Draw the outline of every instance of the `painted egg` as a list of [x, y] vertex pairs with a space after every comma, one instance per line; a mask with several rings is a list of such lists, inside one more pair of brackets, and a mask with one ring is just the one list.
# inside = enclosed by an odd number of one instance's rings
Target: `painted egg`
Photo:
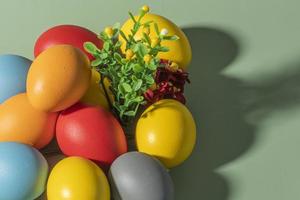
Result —
[[109, 176], [109, 180], [111, 184], [112, 188], [112, 196], [117, 200], [174, 200], [174, 192], [173, 183], [171, 178], [167, 171], [164, 167], [159, 161], [152, 157], [143, 153], [135, 152], [129, 152], [121, 156], [114, 161], [110, 169]]
[[103, 88], [100, 84], [100, 75], [97, 71], [93, 70], [92, 71], [92, 76], [91, 80], [90, 85], [87, 91], [81, 100], [81, 102], [89, 105], [96, 106], [100, 106], [108, 110], [109, 110], [109, 104], [105, 94], [105, 92]]
[[27, 145], [18, 143], [10, 142], [0, 142], [0, 199], [7, 200], [30, 200], [35, 199], [40, 196], [43, 192], [45, 188], [48, 172], [48, 167], [47, 162], [43, 156], [35, 149]]
[[79, 103], [61, 112], [58, 118], [56, 129], [56, 136], [59, 146], [63, 153], [69, 156], [81, 156], [92, 160], [105, 169], [119, 156], [127, 151], [127, 145], [125, 135], [119, 122], [115, 119], [111, 113], [100, 107], [94, 106], [90, 106]]
[[102, 170], [95, 164], [90, 160], [79, 157], [69, 157], [60, 161], [53, 169], [50, 174], [47, 185], [47, 196], [48, 200], [64, 200], [68, 199], [81, 200], [110, 200], [110, 190], [108, 182], [106, 177]]
[[85, 55], [80, 50], [69, 45], [58, 45], [51, 47], [41, 53], [33, 62], [29, 70], [27, 80], [27, 93], [30, 103], [36, 108], [40, 110], [54, 112], [63, 110], [69, 107], [79, 101], [85, 93], [90, 85], [91, 71], [89, 67], [89, 61]]
[[55, 130], [55, 126], [58, 113], [48, 113], [35, 109], [29, 102], [26, 93], [22, 93], [17, 95], [10, 98], [3, 103], [0, 108], [0, 142], [7, 141], [23, 143], [33, 146], [37, 148], [41, 148], [45, 146], [50, 142], [54, 135]]
[[136, 128], [136, 141], [138, 150], [140, 151], [156, 157], [165, 164], [165, 166], [169, 168], [174, 167], [180, 164], [189, 157], [194, 147], [196, 139], [196, 126], [192, 115], [186, 107], [178, 101], [170, 99], [165, 99], [157, 102], [148, 107], [143, 113], [138, 121]]
[[21, 56], [15, 55], [0, 55], [0, 104], [4, 102], [7, 99], [19, 93], [25, 92], [26, 88], [26, 80], [28, 71], [32, 61], [28, 59]]
[[78, 26], [74, 25], [61, 25], [50, 28], [46, 31], [40, 35], [35, 44], [34, 50], [34, 54], [36, 58], [41, 52], [52, 46], [62, 44], [66, 44], [71, 45], [78, 48], [84, 52], [89, 58], [91, 61], [94, 57], [83, 49], [83, 44], [88, 41], [93, 43], [100, 49], [101, 49], [103, 45], [103, 43], [98, 37], [95, 33], [83, 27]]
[[[180, 68], [186, 70], [191, 61], [192, 53], [190, 44], [187, 37], [181, 29], [175, 24], [168, 19], [159, 15], [147, 13], [142, 19], [140, 23], [144, 23], [150, 21], [157, 23], [159, 30], [166, 29], [169, 35], [176, 35], [180, 38], [175, 41], [162, 41], [161, 45], [169, 48], [169, 52], [160, 52], [158, 55], [161, 59], [168, 60], [175, 62], [179, 65]], [[131, 34], [131, 30], [133, 27], [133, 21], [129, 18], [123, 25], [121, 29], [127, 36]], [[150, 26], [150, 32], [149, 36], [152, 41], [157, 37], [153, 22]], [[136, 33], [135, 38], [137, 40], [143, 37], [143, 30], [141, 29]], [[119, 39], [123, 44], [122, 49], [124, 53], [126, 45], [126, 41], [120, 35]]]

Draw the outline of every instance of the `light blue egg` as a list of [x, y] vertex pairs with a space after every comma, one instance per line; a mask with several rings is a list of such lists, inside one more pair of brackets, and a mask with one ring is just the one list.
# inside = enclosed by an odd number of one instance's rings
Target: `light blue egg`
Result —
[[4, 101], [12, 96], [16, 95], [16, 94], [25, 92], [26, 88], [26, 80], [28, 71], [32, 61], [28, 59], [21, 56], [15, 55], [0, 55], [0, 103], [3, 103]]
[[48, 173], [48, 166], [47, 162], [40, 152], [33, 148], [27, 145], [13, 142], [0, 142], [0, 200], [31, 200], [35, 199], [42, 194], [45, 188], [46, 181]]

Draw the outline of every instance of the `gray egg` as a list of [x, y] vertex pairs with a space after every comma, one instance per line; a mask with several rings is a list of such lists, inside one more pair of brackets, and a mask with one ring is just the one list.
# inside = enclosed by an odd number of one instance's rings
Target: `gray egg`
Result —
[[169, 174], [163, 165], [156, 159], [146, 154], [138, 152], [129, 152], [117, 158], [113, 163], [110, 169], [109, 174], [109, 180], [111, 185], [112, 193], [114, 200], [174, 200], [174, 192], [173, 183], [171, 178]]

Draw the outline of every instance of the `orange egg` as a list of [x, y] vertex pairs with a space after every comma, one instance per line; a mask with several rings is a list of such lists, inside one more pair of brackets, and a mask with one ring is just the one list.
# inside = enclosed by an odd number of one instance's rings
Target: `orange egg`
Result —
[[37, 148], [41, 148], [45, 146], [50, 142], [54, 135], [55, 130], [55, 126], [58, 113], [48, 113], [35, 109], [29, 102], [26, 93], [22, 93], [17, 95], [10, 98], [3, 103], [0, 108], [0, 142], [4, 142], [10, 141], [24, 143], [33, 146]]
[[70, 45], [57, 45], [52, 47], [51, 47], [41, 53], [33, 62], [29, 70], [27, 78], [27, 93], [30, 103], [36, 108], [40, 110], [54, 112], [66, 109], [80, 100], [87, 90], [90, 84], [91, 71], [89, 67], [90, 64], [88, 58], [78, 49]]

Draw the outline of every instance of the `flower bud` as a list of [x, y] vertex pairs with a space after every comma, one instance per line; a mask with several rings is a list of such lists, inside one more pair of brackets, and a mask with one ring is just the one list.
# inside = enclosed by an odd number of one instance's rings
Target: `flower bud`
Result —
[[143, 11], [146, 13], [148, 13], [150, 9], [148, 5], [145, 5], [141, 8], [142, 10]]
[[146, 54], [143, 59], [146, 64], [149, 64], [152, 59], [152, 57], [148, 54]]
[[104, 31], [108, 36], [109, 37], [111, 38], [113, 36], [114, 32], [112, 27], [106, 27]]

